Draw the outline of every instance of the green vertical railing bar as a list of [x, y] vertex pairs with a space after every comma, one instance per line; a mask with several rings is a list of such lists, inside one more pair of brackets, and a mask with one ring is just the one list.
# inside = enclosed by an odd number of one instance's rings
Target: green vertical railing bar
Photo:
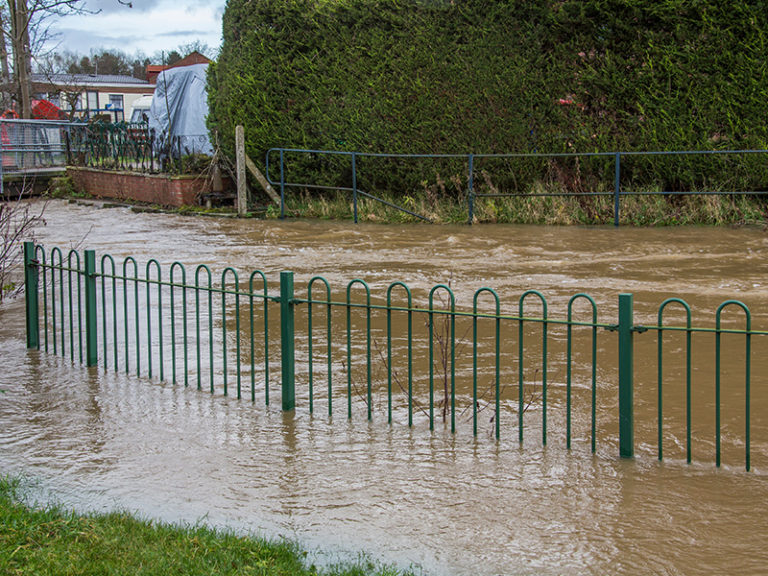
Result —
[[746, 317], [745, 372], [745, 451], [745, 465], [747, 472], [751, 468], [750, 445], [750, 405], [751, 387], [750, 383], [751, 377], [751, 313], [745, 304], [736, 300], [729, 300], [722, 303], [716, 311], [716, 466], [720, 468], [721, 462], [721, 317], [723, 309], [730, 305], [736, 306], [742, 309]]
[[151, 285], [149, 281], [150, 279], [150, 268], [151, 260], [147, 263], [145, 272], [146, 294], [146, 302], [147, 312], [146, 317], [147, 323], [147, 327], [146, 331], [147, 335], [147, 362], [148, 378], [152, 378], [153, 374], [152, 341], [152, 330], [151, 313], [152, 309], [151, 302]]
[[263, 300], [264, 330], [263, 336], [264, 346], [265, 388], [265, 404], [269, 406], [269, 366], [268, 299], [268, 289], [266, 276], [263, 272], [256, 270], [251, 273], [249, 280], [249, 305], [250, 303], [249, 316], [250, 334], [251, 342], [250, 346], [251, 362], [251, 401], [255, 403], [255, 341], [254, 322], [253, 318], [254, 314], [254, 280], [257, 275], [261, 277], [263, 290], [262, 292]]
[[61, 251], [57, 246], [51, 252], [51, 334], [53, 342], [53, 353], [58, 355], [58, 347], [56, 337], [56, 253], [59, 253], [59, 293], [61, 296], [61, 309], [60, 313], [62, 334], [61, 340], [62, 352], [63, 355], [64, 341], [64, 309], [63, 272], [60, 265], [63, 265]]
[[98, 319], [97, 308], [96, 277], [97, 277], [95, 252], [92, 250], [85, 250], [85, 307], [86, 329], [86, 363], [88, 367], [96, 366], [98, 362], [98, 345], [97, 320]]
[[[46, 353], [49, 351], [49, 341], [48, 324], [47, 320], [48, 316], [48, 283], [47, 278], [48, 268], [46, 264], [46, 257], [44, 248], [42, 246], [38, 246], [35, 253], [39, 264], [42, 268], [43, 301], [43, 315], [44, 349]], [[37, 256], [38, 251], [40, 255]]]
[[523, 328], [524, 320], [524, 303], [526, 298], [530, 296], [535, 296], [540, 300], [542, 308], [543, 319], [542, 328], [542, 444], [546, 446], [547, 440], [547, 355], [548, 330], [547, 327], [547, 303], [545, 298], [542, 293], [536, 290], [527, 290], [519, 297], [519, 347], [520, 383], [519, 402], [520, 418], [519, 422], [520, 430], [520, 440], [522, 443], [522, 414], [526, 408], [523, 405], [523, 399], [524, 351], [523, 352], [524, 332]]
[[[138, 275], [136, 261], [131, 257], [126, 257], [123, 262], [122, 273], [123, 287], [124, 337], [125, 341], [124, 345], [125, 349], [125, 371], [128, 375], [130, 368], [130, 347], [129, 336], [128, 287], [127, 266], [129, 262], [132, 262], [134, 269], [134, 277]], [[136, 284], [136, 305], [135, 310], [138, 318], [138, 289]], [[137, 364], [137, 375], [139, 373]], [[137, 339], [137, 348], [139, 343]]]
[[281, 356], [282, 378], [282, 411], [292, 411], [295, 407], [295, 324], [294, 281], [293, 272], [283, 271], [280, 275], [280, 299], [281, 321]]
[[358, 222], [358, 196], [357, 179], [356, 154], [352, 152], [351, 157], [352, 185], [353, 193], [353, 219], [355, 224], [359, 223]]
[[[141, 342], [140, 321], [139, 290], [138, 264], [132, 257], [128, 257], [124, 262], [124, 278], [127, 278], [126, 268], [125, 264], [129, 261], [133, 263], [134, 269], [133, 286], [134, 284], [134, 308], [135, 330], [136, 360], [136, 375], [140, 377], [141, 373], [140, 367], [141, 365]], [[128, 324], [127, 301], [127, 292], [126, 294], [126, 314], [125, 318], [126, 332], [126, 372], [128, 369], [128, 347], [127, 343], [128, 339]]]
[[634, 332], [633, 305], [633, 294], [624, 293], [619, 295], [619, 317], [618, 329], [619, 361], [619, 444], [620, 458], [632, 458], [634, 454], [634, 424], [633, 401], [633, 336]]
[[324, 284], [326, 291], [326, 346], [328, 381], [328, 415], [332, 417], [332, 384], [331, 361], [332, 346], [331, 345], [331, 290], [328, 282], [324, 277], [316, 276], [310, 279], [308, 286], [308, 344], [309, 378], [310, 413], [313, 413], [314, 407], [314, 381], [313, 324], [312, 309], [313, 311], [312, 287], [314, 283], [318, 281]]
[[[388, 355], [387, 359], [388, 375], [388, 420], [391, 424], [392, 405], [391, 398], [392, 364], [392, 324], [391, 320], [392, 312], [392, 292], [395, 287], [401, 287], [406, 291], [407, 299], [407, 345], [408, 349], [407, 353], [408, 387], [408, 424], [410, 428], [413, 424], [413, 386], [412, 353], [412, 296], [410, 288], [402, 282], [393, 282], [388, 288], [387, 293], [387, 345]], [[368, 390], [368, 418], [371, 419], [372, 401], [369, 385]], [[431, 409], [431, 399], [430, 401], [430, 411]]]
[[187, 317], [186, 271], [184, 267], [180, 262], [177, 261], [172, 263], [169, 273], [169, 283], [170, 281], [169, 293], [171, 313], [171, 318], [170, 323], [171, 327], [172, 381], [175, 385], [177, 383], [176, 322], [176, 316], [175, 289], [178, 285], [175, 280], [175, 271], [177, 267], [181, 270], [182, 304], [182, 328], [183, 350], [184, 374], [184, 386], [188, 387], [188, 340]]
[[68, 259], [68, 264], [71, 275], [72, 269], [71, 263], [69, 259], [72, 255], [76, 256], [77, 266], [75, 272], [77, 283], [77, 310], [78, 344], [78, 359], [80, 364], [84, 362], [83, 347], [83, 311], [84, 309], [82, 304], [83, 292], [82, 280], [85, 272], [84, 267], [82, 264], [80, 255], [76, 250], [71, 250]]
[[197, 387], [199, 391], [202, 387], [201, 362], [201, 349], [200, 294], [201, 290], [199, 278], [201, 271], [205, 270], [207, 278], [207, 287], [204, 291], [207, 293], [208, 311], [208, 351], [210, 375], [209, 390], [212, 395], [214, 392], [214, 368], [213, 345], [213, 318], [212, 320], [213, 311], [212, 274], [210, 269], [205, 263], [197, 266], [195, 273], [195, 293], [196, 315], [196, 342], [197, 364]]
[[[69, 298], [70, 341], [70, 352], [72, 361], [74, 362], [74, 326], [73, 322], [74, 314], [74, 305], [72, 291], [72, 274], [75, 273], [77, 284], [77, 308], [78, 360], [81, 365], [83, 362], [83, 348], [82, 335], [83, 331], [82, 322], [82, 276], [84, 272], [82, 268], [80, 254], [75, 250], [71, 250], [68, 254], [67, 266], [68, 270]], [[72, 257], [76, 257], [77, 269], [72, 268]]]
[[240, 354], [241, 350], [240, 329], [240, 303], [239, 280], [237, 272], [234, 268], [228, 267], [222, 272], [221, 283], [222, 326], [223, 377], [224, 385], [224, 396], [228, 394], [227, 346], [226, 311], [226, 281], [227, 273], [231, 272], [234, 278], [235, 294], [236, 342], [236, 370], [237, 398], [241, 399], [241, 371]]
[[620, 220], [620, 202], [621, 190], [620, 185], [621, 163], [621, 152], [615, 152], [614, 179], [614, 226], [618, 228]]
[[[118, 370], [117, 320], [116, 299], [116, 268], [114, 259], [109, 255], [104, 255], [101, 259], [101, 289], [102, 311], [103, 350], [104, 360], [104, 371], [108, 372], [108, 340], [107, 305], [106, 286], [107, 278], [111, 278], [112, 288], [112, 317], [113, 339], [114, 365], [114, 371]], [[111, 266], [111, 271], [108, 275], [104, 266], [108, 260]]]
[[188, 321], [187, 314], [188, 310], [187, 295], [186, 271], [182, 265], [182, 294], [183, 302], [182, 306], [183, 326], [182, 334], [183, 332], [184, 382], [184, 386], [188, 388], [189, 382], [189, 362], [188, 339]]
[[[441, 363], [443, 382], [443, 401], [446, 402], [448, 394], [448, 348], [450, 344], [450, 391], [451, 433], [455, 433], [455, 306], [455, 298], [453, 292], [449, 286], [444, 284], [440, 284], [433, 287], [429, 294], [429, 310], [428, 319], [429, 341], [429, 378], [430, 410], [429, 414], [430, 422], [430, 430], [434, 430], [434, 341], [435, 337], [434, 316], [434, 297], [438, 290], [444, 290], [449, 294], [450, 310], [450, 324], [448, 328], [448, 333], [444, 333], [441, 327], [438, 341], [441, 351]], [[443, 407], [443, 415], [444, 421], [448, 407], [444, 402]]]
[[658, 359], [657, 410], [658, 460], [663, 460], [663, 332], [663, 312], [667, 305], [677, 303], [683, 306], [686, 312], [686, 430], [686, 445], [687, 463], [691, 463], [692, 459], [691, 436], [691, 352], [692, 348], [691, 331], [691, 308], [684, 300], [677, 298], [669, 298], [661, 304], [658, 314], [658, 324], [659, 328], [658, 341]]
[[73, 363], [74, 361], [74, 322], [72, 276], [72, 254], [77, 255], [79, 265], [79, 254], [70, 249], [67, 261], [67, 276], [68, 298], [69, 339], [70, 358]]
[[477, 423], [478, 401], [477, 389], [478, 371], [477, 353], [478, 351], [478, 299], [481, 294], [485, 292], [489, 293], [493, 296], [495, 304], [495, 375], [494, 379], [495, 395], [495, 427], [497, 441], [500, 436], [500, 317], [500, 300], [498, 295], [492, 288], [480, 288], [475, 292], [473, 300], [473, 434], [477, 437]]
[[161, 268], [158, 262], [157, 267], [158, 278], [157, 276], [157, 287], [158, 309], [157, 313], [158, 327], [158, 347], [159, 377], [161, 382], [165, 380], [164, 375], [164, 350], [163, 327], [163, 304], [162, 291]]
[[27, 343], [27, 348], [40, 348], [39, 325], [38, 286], [39, 282], [39, 278], [37, 262], [35, 258], [35, 246], [34, 242], [25, 242], [23, 247], [24, 259], [25, 282], [26, 321]]
[[[367, 313], [366, 318], [366, 346], [367, 368], [367, 381], [368, 395], [370, 398], [370, 390], [372, 385], [371, 360], [371, 307], [370, 288], [365, 281], [358, 279], [353, 279], [347, 286], [346, 318], [347, 342], [347, 409], [348, 419], [352, 419], [352, 343], [351, 334], [352, 330], [351, 309], [351, 292], [352, 288], [355, 284], [359, 284], [363, 286], [366, 292], [366, 301], [365, 308]], [[367, 410], [371, 411], [371, 405], [369, 401]]]
[[468, 225], [472, 225], [474, 218], [474, 202], [475, 198], [474, 185], [474, 155], [469, 153], [468, 158], [468, 195], [467, 193], [468, 201]]
[[[58, 248], [53, 248], [51, 259], [53, 266], [56, 252], [59, 254], [59, 309], [60, 330], [61, 334], [60, 341], [61, 355], [63, 358], [66, 354], [65, 317], [65, 302], [64, 279], [64, 264], [62, 251]], [[55, 337], [56, 328], [54, 323], [54, 339]], [[55, 292], [55, 288], [52, 287], [52, 291]], [[52, 299], [56, 298], [52, 293]], [[55, 269], [52, 275], [55, 276]]]
[[152, 284], [150, 271], [153, 264], [157, 273], [158, 301], [158, 319], [159, 353], [160, 380], [163, 381], [163, 353], [162, 330], [162, 314], [161, 269], [159, 262], [155, 259], [151, 259], [147, 262], [145, 271], [146, 291], [147, 319], [147, 346], [148, 368], [148, 376], [151, 380], [153, 373], [152, 333], [151, 311], [152, 313], [151, 298], [151, 290]]
[[568, 302], [567, 331], [567, 374], [566, 385], [567, 403], [566, 438], [567, 447], [570, 451], [572, 436], [571, 432], [572, 392], [572, 367], [573, 307], [575, 302], [580, 299], [585, 299], [590, 303], [592, 311], [592, 324], [591, 328], [592, 338], [591, 377], [591, 450], [593, 454], [596, 450], [596, 373], [597, 351], [597, 306], [594, 300], [588, 294], [580, 293], [573, 296]]

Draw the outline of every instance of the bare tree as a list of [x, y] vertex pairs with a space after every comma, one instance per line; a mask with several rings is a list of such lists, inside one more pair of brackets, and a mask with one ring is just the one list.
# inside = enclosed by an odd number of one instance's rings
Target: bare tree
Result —
[[[23, 118], [31, 118], [31, 65], [33, 54], [41, 50], [46, 41], [51, 37], [48, 21], [53, 17], [60, 17], [76, 14], [94, 14], [99, 12], [86, 9], [84, 0], [7, 0], [7, 6], [2, 7], [3, 16], [0, 20], [0, 24], [12, 57], [14, 91], [19, 108], [19, 115]], [[115, 0], [122, 5], [132, 7], [131, 3], [123, 0]], [[3, 54], [2, 46], [0, 46], [0, 61]], [[0, 72], [3, 64], [0, 62]]]
[[37, 204], [27, 201], [22, 201], [21, 194], [14, 200], [5, 200], [0, 196], [0, 303], [5, 298], [17, 292], [21, 275], [17, 269], [22, 257], [21, 245], [22, 241], [30, 239], [33, 228], [44, 223], [43, 215], [45, 204], [41, 207]]

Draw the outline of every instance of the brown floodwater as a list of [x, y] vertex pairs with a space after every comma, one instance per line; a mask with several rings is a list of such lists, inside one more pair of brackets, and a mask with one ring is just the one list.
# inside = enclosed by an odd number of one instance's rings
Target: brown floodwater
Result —
[[[714, 467], [714, 335], [695, 335], [693, 354], [693, 464], [685, 462], [684, 337], [665, 334], [664, 461], [656, 460], [656, 333], [635, 334], [636, 458], [618, 458], [615, 333], [598, 331], [597, 452], [590, 453], [588, 349], [581, 343], [574, 352], [574, 444], [570, 451], [565, 448], [563, 329], [550, 328], [548, 443], [542, 447], [540, 403], [526, 412], [525, 443], [517, 442], [515, 390], [502, 394], [502, 439], [495, 440], [488, 410], [481, 413], [479, 435], [473, 438], [467, 402], [471, 389], [471, 360], [466, 349], [460, 353], [457, 388], [461, 412], [455, 436], [439, 421], [432, 433], [420, 411], [409, 429], [401, 394], [391, 426], [386, 422], [386, 399], [377, 383], [372, 422], [365, 421], [365, 405], [356, 398], [354, 418], [346, 420], [345, 368], [339, 352], [333, 419], [326, 415], [327, 398], [319, 391], [314, 414], [308, 414], [304, 347], [298, 349], [296, 414], [281, 414], [278, 400], [269, 406], [137, 376], [74, 365], [70, 359], [25, 349], [23, 301], [15, 300], [0, 306], [0, 470], [27, 477], [37, 497], [85, 510], [127, 509], [146, 517], [193, 524], [199, 522], [267, 536], [284, 536], [297, 540], [320, 563], [352, 558], [364, 550], [377, 560], [429, 574], [764, 574], [768, 572], [768, 374], [767, 336], [752, 337], [751, 472], [744, 471], [744, 336], [723, 337], [723, 466]], [[243, 272], [260, 269], [276, 282], [279, 271], [294, 270], [299, 298], [312, 275], [324, 275], [341, 301], [347, 282], [359, 277], [370, 284], [375, 301], [382, 301], [390, 283], [400, 280], [412, 287], [416, 305], [424, 307], [430, 287], [451, 280], [459, 308], [468, 309], [476, 289], [491, 286], [500, 296], [502, 313], [515, 314], [521, 293], [536, 288], [546, 296], [550, 318], [564, 318], [569, 297], [583, 291], [597, 300], [600, 322], [615, 323], [619, 293], [634, 293], [636, 324], [655, 325], [659, 305], [668, 297], [681, 297], [692, 306], [695, 326], [714, 327], [716, 306], [733, 297], [751, 308], [753, 328], [768, 331], [768, 235], [759, 228], [678, 228], [658, 229], [507, 226], [354, 225], [346, 222], [235, 220], [151, 214], [53, 201], [46, 208], [47, 225], [37, 231], [37, 240], [47, 247], [91, 249], [120, 258], [133, 255], [142, 266], [152, 257], [163, 263], [208, 264], [216, 272], [229, 265]], [[502, 379], [516, 375], [516, 325], [503, 328]], [[487, 336], [482, 337], [480, 374], [483, 387], [493, 371]], [[540, 354], [540, 327], [531, 326], [526, 336], [534, 359]], [[729, 308], [723, 318], [727, 327], [741, 328], [744, 317]], [[422, 337], [415, 343], [416, 368], [423, 371], [425, 350]], [[679, 307], [665, 312], [665, 323], [681, 325]], [[526, 301], [526, 317], [542, 312], [534, 300]], [[306, 326], [306, 312], [299, 308], [297, 325]], [[395, 347], [402, 371], [403, 341]], [[383, 373], [377, 360], [374, 371], [378, 383]], [[423, 373], [415, 384], [423, 396]]]

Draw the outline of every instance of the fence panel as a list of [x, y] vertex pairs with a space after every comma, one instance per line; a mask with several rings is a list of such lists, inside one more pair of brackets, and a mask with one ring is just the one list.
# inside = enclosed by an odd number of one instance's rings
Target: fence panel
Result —
[[[634, 325], [632, 294], [620, 294], [618, 323], [598, 322], [599, 307], [591, 295], [579, 293], [567, 300], [567, 318], [555, 318], [543, 293], [529, 289], [518, 298], [516, 312], [506, 311], [502, 297], [488, 286], [474, 292], [471, 309], [459, 308], [451, 284], [439, 284], [424, 293], [414, 291], [405, 283], [397, 280], [380, 288], [353, 278], [334, 299], [331, 283], [317, 275], [296, 290], [292, 272], [282, 272], [278, 286], [270, 286], [264, 272], [253, 271], [245, 282], [234, 268], [227, 267], [217, 276], [203, 263], [190, 276], [180, 261], [165, 265], [152, 258], [142, 267], [130, 255], [120, 263], [104, 254], [97, 268], [95, 252], [52, 249], [49, 257], [41, 246], [26, 243], [25, 258], [28, 347], [46, 351], [78, 363], [163, 381], [171, 374], [171, 382], [229, 396], [234, 381], [238, 400], [243, 396], [243, 382], [250, 380], [250, 401], [270, 403], [270, 348], [279, 345], [282, 410], [315, 409], [316, 402], [325, 398], [329, 418], [334, 416], [334, 400], [344, 401], [347, 421], [363, 415], [369, 422], [384, 414], [387, 424], [434, 430], [441, 419], [444, 433], [506, 438], [516, 425], [519, 444], [535, 442], [524, 430], [540, 429], [540, 445], [548, 447], [555, 436], [570, 451], [574, 438], [595, 453], [598, 440], [617, 441], [621, 458], [635, 455], [635, 352], [635, 335], [656, 334], [656, 348], [638, 364], [656, 370], [656, 450], [659, 461], [664, 457], [665, 425], [670, 362], [683, 365], [685, 461], [692, 462], [694, 439], [692, 413], [703, 386], [693, 379], [697, 369], [694, 343], [714, 336], [714, 464], [721, 466], [724, 439], [721, 406], [743, 401], [742, 435], [727, 434], [727, 447], [743, 445], [745, 469], [752, 468], [752, 339], [768, 332], [753, 330], [750, 310], [740, 301], [727, 299], [715, 312], [715, 328], [693, 327], [690, 305], [680, 298], [668, 298], [658, 307], [657, 326]], [[684, 312], [684, 326], [670, 325], [663, 320], [672, 306]], [[737, 352], [729, 357], [729, 371], [720, 364], [726, 336]], [[682, 352], [671, 354], [669, 341], [676, 332], [686, 338]], [[744, 318], [744, 329], [722, 321], [725, 310]], [[742, 363], [743, 385], [734, 385], [733, 359]], [[598, 359], [599, 339], [618, 349]], [[279, 305], [279, 318], [269, 314], [269, 307]], [[327, 379], [326, 392], [314, 384]], [[531, 305], [541, 312], [530, 316]]]
[[[363, 197], [424, 220], [429, 218], [379, 198], [376, 191], [398, 192], [403, 198], [421, 189], [440, 190], [443, 201], [458, 200], [466, 205], [467, 223], [472, 225], [478, 202], [491, 201], [496, 198], [538, 198], [571, 197], [583, 199], [603, 197], [613, 201], [613, 218], [615, 227], [621, 222], [621, 202], [629, 197], [646, 196], [714, 195], [757, 196], [768, 194], [768, 172], [765, 161], [768, 150], [611, 151], [605, 152], [480, 154], [395, 154], [351, 151], [274, 148], [267, 151], [265, 160], [267, 180], [281, 192], [281, 217], [285, 217], [286, 192], [291, 189], [333, 191], [352, 195], [353, 220], [358, 223], [358, 198]], [[272, 174], [279, 175], [279, 181], [273, 180]]]

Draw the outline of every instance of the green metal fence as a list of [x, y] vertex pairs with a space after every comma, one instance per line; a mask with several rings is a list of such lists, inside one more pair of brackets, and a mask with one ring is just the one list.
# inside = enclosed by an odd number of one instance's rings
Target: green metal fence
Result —
[[[553, 435], [551, 417], [565, 425], [553, 431], [569, 450], [575, 438], [597, 451], [599, 417], [615, 396], [618, 406], [618, 447], [621, 458], [635, 455], [634, 335], [654, 331], [657, 336], [657, 451], [662, 460], [664, 440], [665, 334], [684, 334], [685, 430], [687, 462], [692, 462], [693, 340], [709, 334], [715, 337], [715, 462], [719, 468], [722, 454], [721, 389], [744, 386], [743, 437], [745, 468], [751, 469], [750, 391], [753, 336], [766, 336], [768, 332], [753, 330], [750, 310], [739, 300], [726, 300], [715, 310], [715, 328], [693, 327], [691, 308], [683, 299], [669, 298], [659, 306], [657, 326], [635, 325], [633, 294], [620, 294], [617, 321], [599, 321], [598, 305], [590, 295], [579, 293], [568, 299], [566, 318], [551, 317], [544, 294], [530, 289], [518, 297], [516, 313], [503, 313], [500, 294], [486, 286], [474, 292], [471, 309], [460, 309], [451, 283], [434, 285], [419, 306], [410, 287], [400, 280], [378, 288], [360, 279], [352, 279], [339, 294], [325, 277], [314, 276], [297, 292], [293, 272], [282, 272], [276, 287], [259, 269], [244, 278], [231, 266], [216, 275], [205, 263], [188, 270], [180, 261], [165, 266], [151, 258], [143, 267], [131, 256], [118, 263], [110, 254], [97, 259], [94, 252], [51, 250], [25, 243], [27, 345], [90, 366], [157, 379], [270, 404], [275, 366], [278, 362], [282, 410], [304, 409], [317, 414], [318, 404], [325, 401], [328, 417], [339, 416], [333, 400], [346, 401], [344, 417], [373, 419], [380, 410], [391, 425], [398, 416], [407, 427], [425, 425], [432, 431], [440, 421], [447, 432], [459, 434], [459, 419], [477, 437], [481, 415], [489, 435], [499, 440], [512, 428], [522, 445], [525, 430], [540, 427], [541, 444], [546, 445]], [[744, 340], [743, 386], [721, 367], [722, 343], [725, 338]], [[724, 328], [721, 320], [726, 309], [744, 313], [744, 329]], [[672, 306], [685, 314], [685, 326], [666, 325], [663, 319]], [[617, 369], [598, 378], [598, 369], [608, 362]], [[565, 379], [553, 387], [552, 375], [563, 372]], [[599, 348], [597, 339], [610, 339], [607, 347]]]

